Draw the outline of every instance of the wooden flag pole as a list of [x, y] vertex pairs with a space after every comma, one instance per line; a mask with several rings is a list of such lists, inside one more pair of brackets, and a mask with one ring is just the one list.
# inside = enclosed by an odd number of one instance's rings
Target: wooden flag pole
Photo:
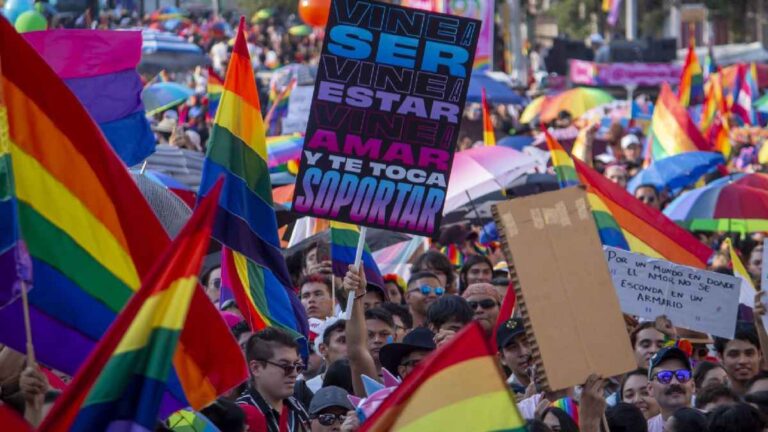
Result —
[[32, 340], [31, 324], [27, 291], [27, 282], [21, 279], [21, 290], [23, 306], [23, 314], [26, 337], [26, 347], [28, 362], [29, 366], [34, 366], [36, 363], [34, 348]]
[[[359, 235], [355, 258], [353, 266], [354, 270], [357, 271], [360, 269], [362, 259], [362, 255], [365, 247], [365, 240], [367, 231], [367, 227], [361, 226], [359, 230]], [[355, 293], [351, 291], [348, 295], [347, 303], [344, 315], [345, 320], [350, 320], [352, 315], [353, 306], [355, 298]]]

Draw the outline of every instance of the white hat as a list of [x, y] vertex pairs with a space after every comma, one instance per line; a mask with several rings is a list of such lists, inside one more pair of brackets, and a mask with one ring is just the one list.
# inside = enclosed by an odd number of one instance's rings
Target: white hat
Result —
[[317, 354], [319, 354], [319, 347], [322, 342], [323, 336], [326, 329], [337, 322], [341, 318], [333, 316], [322, 321], [318, 319], [314, 318], [309, 318], [310, 326], [310, 331], [316, 334], [314, 341], [314, 349]]
[[621, 147], [622, 149], [626, 149], [632, 145], [636, 145], [639, 146], [640, 142], [637, 136], [633, 134], [629, 134], [624, 136], [621, 140]]

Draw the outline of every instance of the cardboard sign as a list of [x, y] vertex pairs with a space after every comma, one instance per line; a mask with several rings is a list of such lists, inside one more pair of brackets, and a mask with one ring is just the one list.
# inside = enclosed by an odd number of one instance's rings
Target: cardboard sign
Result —
[[677, 326], [726, 338], [733, 338], [737, 318], [740, 281], [736, 277], [684, 266], [606, 246], [604, 251], [622, 309], [625, 313], [651, 319], [665, 315]]
[[356, 224], [427, 236], [431, 236], [439, 225], [481, 23], [476, 20], [417, 10], [366, 0], [333, 0], [331, 8], [319, 67], [292, 209], [297, 213]]
[[510, 273], [537, 369], [537, 382], [545, 388], [556, 390], [584, 383], [589, 374], [596, 373], [606, 377], [620, 375], [637, 367], [635, 362], [618, 301], [602, 251], [600, 241], [584, 190], [579, 186], [510, 200], [493, 207], [494, 216], [507, 260], [510, 266]]

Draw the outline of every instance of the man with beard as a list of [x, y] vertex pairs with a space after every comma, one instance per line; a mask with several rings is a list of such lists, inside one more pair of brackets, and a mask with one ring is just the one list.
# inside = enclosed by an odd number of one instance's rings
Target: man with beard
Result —
[[760, 366], [762, 359], [759, 342], [756, 330], [753, 324], [748, 322], [739, 322], [737, 325], [735, 335], [733, 340], [721, 338], [716, 338], [715, 343], [715, 348], [728, 375], [732, 389], [741, 397], [747, 392], [747, 385], [751, 379], [757, 375], [760, 371]]
[[660, 414], [648, 420], [648, 432], [663, 432], [665, 422], [677, 410], [684, 407], [691, 407], [692, 396], [694, 389], [694, 383], [692, 377], [692, 371], [689, 358], [683, 351], [673, 346], [661, 349], [651, 358], [649, 366], [649, 390], [658, 403], [661, 409]]
[[511, 371], [508, 383], [514, 392], [523, 394], [531, 383], [531, 379], [529, 373], [529, 369], [532, 365], [532, 361], [531, 352], [525, 331], [523, 320], [519, 318], [511, 318], [499, 326], [496, 335], [499, 356], [501, 364]]

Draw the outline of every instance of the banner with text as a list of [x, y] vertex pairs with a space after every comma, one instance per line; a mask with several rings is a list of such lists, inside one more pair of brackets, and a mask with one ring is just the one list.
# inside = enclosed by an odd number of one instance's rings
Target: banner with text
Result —
[[480, 25], [477, 20], [417, 10], [366, 0], [333, 0], [331, 6], [324, 44], [319, 66], [292, 208], [297, 213], [356, 224], [429, 236], [439, 227], [458, 133], [467, 92]]
[[674, 85], [679, 83], [681, 71], [681, 66], [667, 63], [596, 63], [582, 60], [570, 59], [569, 64], [569, 79], [572, 84], [595, 86], [622, 86], [626, 85], [649, 86], [659, 86], [664, 82]]
[[605, 254], [614, 284], [623, 312], [649, 319], [665, 315], [677, 326], [727, 338], [733, 338], [737, 317], [740, 283], [735, 277], [676, 264], [610, 247], [604, 247]]

